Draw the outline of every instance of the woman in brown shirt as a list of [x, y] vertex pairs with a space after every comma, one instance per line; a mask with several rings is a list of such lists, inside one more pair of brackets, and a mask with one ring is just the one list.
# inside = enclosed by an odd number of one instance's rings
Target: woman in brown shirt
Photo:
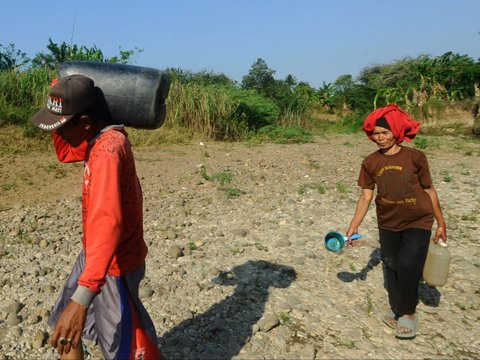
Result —
[[418, 287], [426, 257], [434, 219], [437, 223], [434, 241], [447, 240], [446, 228], [437, 193], [433, 186], [427, 159], [424, 153], [416, 149], [399, 145], [404, 140], [409, 141], [414, 138], [420, 125], [396, 105], [389, 105], [371, 113], [364, 122], [363, 129], [371, 140], [380, 148], [365, 158], [362, 164], [357, 185], [362, 186], [362, 192], [358, 201], [355, 213], [346, 234], [349, 238], [356, 233], [368, 210], [374, 195], [374, 188], [378, 187], [375, 200], [380, 242], [381, 255], [385, 268], [385, 277], [391, 313], [385, 315], [383, 321], [389, 326], [395, 329], [395, 337], [409, 339], [416, 337], [418, 320], [416, 313], [416, 307], [418, 303]]

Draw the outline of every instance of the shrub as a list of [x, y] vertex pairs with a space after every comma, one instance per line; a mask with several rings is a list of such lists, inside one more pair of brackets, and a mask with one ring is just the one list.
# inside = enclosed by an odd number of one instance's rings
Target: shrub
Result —
[[2, 121], [23, 126], [29, 122], [31, 116], [40, 108], [44, 106], [51, 81], [56, 75], [54, 71], [42, 69], [31, 69], [23, 72], [18, 72], [11, 70], [0, 71], [0, 112]]
[[[0, 125], [2, 128], [2, 141], [5, 147], [3, 150], [14, 153], [25, 151], [32, 146], [42, 148], [46, 148], [42, 143], [49, 137], [42, 131], [33, 125], [30, 120], [34, 113], [44, 106], [51, 81], [56, 75], [54, 71], [43, 69], [31, 69], [21, 72], [10, 70], [0, 71]], [[30, 141], [28, 140], [38, 138], [38, 141]], [[15, 127], [18, 131], [13, 131]]]
[[429, 145], [429, 142], [427, 138], [421, 137], [416, 137], [414, 140], [414, 144], [416, 148], [422, 149], [426, 149]]
[[235, 112], [234, 117], [240, 119], [244, 119], [247, 125], [249, 130], [255, 130], [275, 123], [279, 115], [279, 111], [274, 101], [266, 98], [254, 90], [246, 90], [230, 87], [223, 90], [232, 97], [238, 104]]
[[270, 141], [274, 143], [281, 144], [306, 143], [313, 141], [313, 135], [307, 130], [299, 126], [284, 126], [270, 125], [262, 128], [253, 137], [254, 140], [261, 141]]
[[332, 126], [332, 130], [342, 133], [354, 133], [358, 132], [362, 130], [362, 126], [366, 116], [364, 113], [355, 112], [348, 115], [339, 121], [335, 122]]
[[235, 115], [239, 105], [239, 102], [219, 87], [204, 85], [200, 83], [191, 82], [186, 84], [182, 84], [175, 80], [171, 85], [169, 96], [167, 100], [168, 114], [167, 119], [164, 126], [174, 128], [185, 128], [190, 135], [200, 135], [208, 139], [221, 140], [233, 140], [245, 138], [247, 133], [247, 128], [245, 120]]

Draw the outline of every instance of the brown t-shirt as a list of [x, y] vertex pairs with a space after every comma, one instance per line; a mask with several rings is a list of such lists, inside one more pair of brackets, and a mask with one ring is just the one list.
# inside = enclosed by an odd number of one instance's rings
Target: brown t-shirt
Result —
[[358, 181], [358, 185], [364, 188], [373, 190], [377, 185], [377, 194], [375, 199], [378, 224], [380, 228], [392, 231], [402, 231], [409, 228], [417, 228], [431, 230], [434, 219], [432, 203], [430, 197], [423, 189], [432, 187], [432, 180], [426, 156], [419, 150], [408, 147], [401, 147], [400, 151], [393, 155], [386, 155], [377, 150], [365, 158], [362, 164]]

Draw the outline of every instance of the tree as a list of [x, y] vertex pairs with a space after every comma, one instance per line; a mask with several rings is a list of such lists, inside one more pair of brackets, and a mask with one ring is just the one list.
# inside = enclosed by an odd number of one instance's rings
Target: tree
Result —
[[289, 74], [285, 77], [284, 83], [285, 82], [287, 86], [291, 89], [299, 82], [297, 80], [293, 75]]
[[130, 63], [132, 57], [136, 52], [140, 52], [143, 50], [138, 49], [123, 51], [120, 48], [120, 54], [109, 58], [104, 55], [101, 49], [97, 48], [95, 45], [89, 48], [85, 46], [69, 45], [63, 42], [59, 45], [55, 43], [49, 38], [49, 44], [46, 46], [50, 53], [37, 53], [32, 62], [32, 67], [44, 67], [54, 69], [62, 62], [74, 60], [86, 60], [117, 63], [126, 64]]
[[385, 105], [389, 103], [408, 104], [415, 91], [414, 89], [421, 89], [421, 80], [415, 67], [422, 62], [417, 60], [408, 58], [404, 58], [389, 64], [371, 66], [363, 69], [359, 76], [359, 81], [368, 88], [374, 90], [374, 97], [373, 101], [374, 107]]
[[455, 54], [452, 52], [448, 52], [433, 60], [433, 66], [432, 79], [434, 83], [441, 84], [445, 91], [444, 95], [446, 99], [452, 101], [461, 100], [466, 97], [473, 97], [474, 93], [474, 84], [478, 79], [479, 76], [478, 65], [472, 58], [466, 55]]
[[428, 55], [421, 55], [416, 58], [404, 58], [385, 65], [375, 65], [362, 70], [358, 80], [367, 87], [375, 90], [375, 105], [383, 103], [393, 102], [409, 106], [413, 105], [420, 106], [427, 104], [430, 99], [456, 101], [474, 97], [474, 84], [480, 79], [480, 65], [468, 56], [448, 52], [438, 57], [432, 57]]
[[243, 77], [241, 87], [245, 89], [252, 89], [256, 90], [260, 93], [270, 98], [274, 98], [276, 85], [274, 77], [275, 70], [270, 69], [264, 60], [260, 58], [258, 58], [249, 71], [249, 73]]
[[325, 83], [325, 81], [323, 81], [321, 88], [320, 86], [317, 92], [317, 96], [320, 106], [324, 107], [327, 111], [332, 111], [334, 106], [334, 94], [333, 87], [331, 83]]
[[30, 60], [25, 53], [15, 48], [15, 44], [10, 44], [6, 47], [0, 44], [0, 70], [19, 70], [27, 64], [28, 64]]
[[222, 73], [216, 73], [209, 71], [203, 70], [199, 72], [193, 72], [188, 70], [184, 70], [180, 68], [169, 68], [167, 70], [172, 80], [178, 81], [182, 84], [186, 84], [195, 82], [204, 85], [219, 85], [223, 86], [232, 87], [236, 85], [235, 81], [231, 79], [226, 75]]
[[338, 76], [333, 85], [333, 102], [337, 110], [344, 111], [342, 110], [349, 111], [363, 112], [370, 111], [373, 107], [373, 103], [375, 96], [375, 90], [364, 84], [354, 81], [352, 75], [348, 74]]

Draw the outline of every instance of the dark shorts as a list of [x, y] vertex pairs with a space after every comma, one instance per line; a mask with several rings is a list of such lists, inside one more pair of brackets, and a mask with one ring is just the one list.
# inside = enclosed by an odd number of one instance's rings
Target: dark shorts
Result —
[[[157, 359], [161, 356], [158, 351], [156, 332], [153, 323], [138, 296], [139, 285], [145, 273], [145, 265], [134, 272], [120, 276], [106, 276], [106, 282], [101, 291], [94, 299], [88, 310], [86, 322], [82, 338], [98, 342], [101, 349], [106, 359]], [[78, 285], [78, 279], [83, 271], [85, 259], [82, 251], [77, 259], [62, 291], [53, 308], [48, 324], [54, 329], [59, 317], [69, 302]]]

